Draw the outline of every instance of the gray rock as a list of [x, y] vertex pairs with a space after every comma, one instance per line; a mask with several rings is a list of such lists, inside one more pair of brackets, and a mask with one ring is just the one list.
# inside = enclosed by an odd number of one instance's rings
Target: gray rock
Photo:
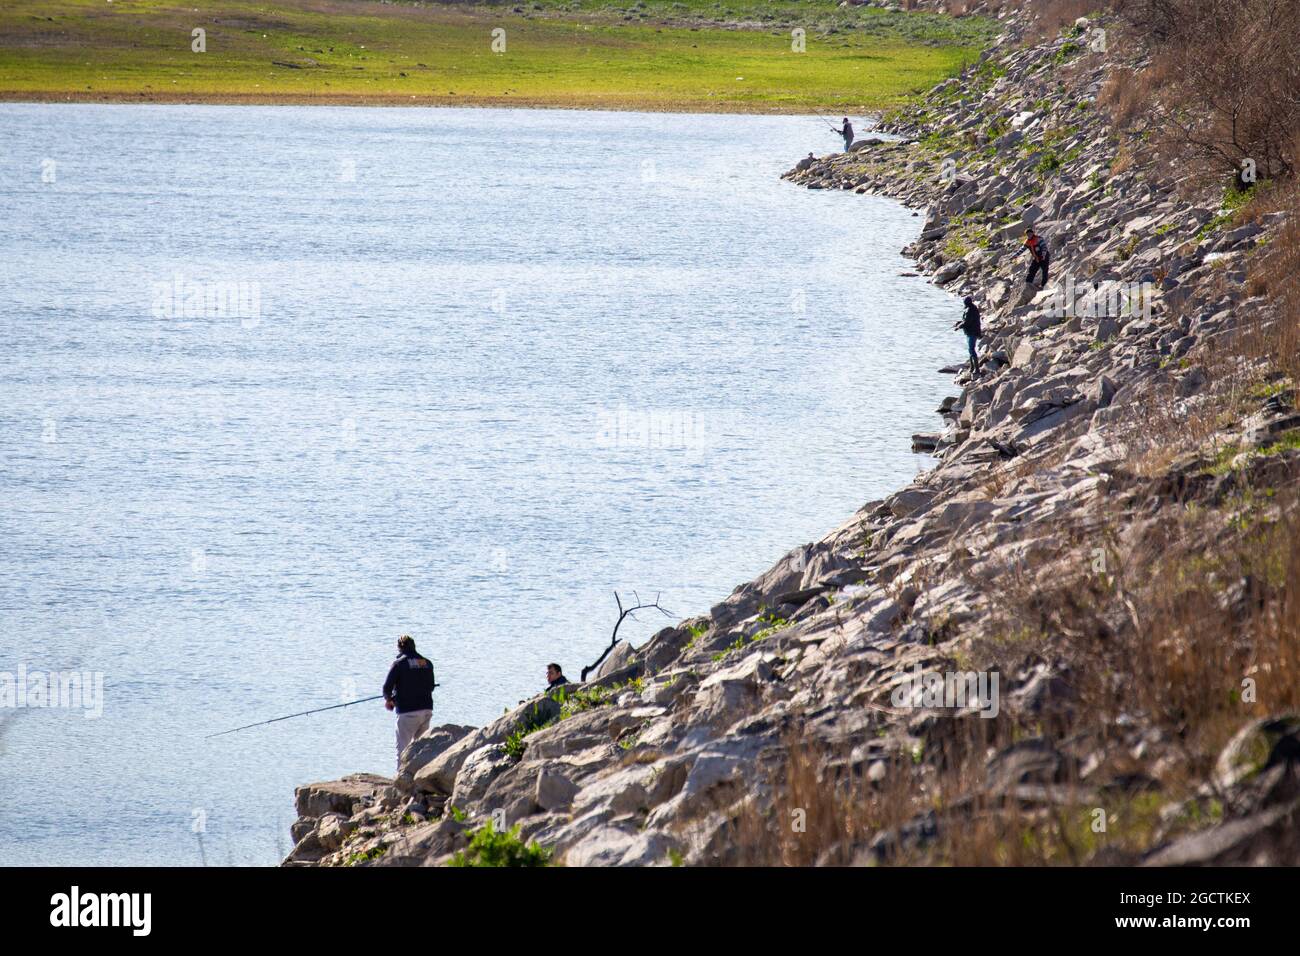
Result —
[[624, 640], [616, 642], [600, 665], [592, 674], [588, 675], [588, 680], [593, 681], [603, 680], [631, 663], [635, 653], [630, 643]]
[[356, 829], [357, 825], [352, 819], [340, 813], [326, 813], [321, 819], [317, 831], [317, 837], [321, 845], [326, 849], [331, 851], [339, 848], [350, 834]]
[[1109, 406], [1116, 392], [1116, 386], [1112, 379], [1103, 374], [1094, 383], [1088, 395], [1095, 403], [1097, 408], [1105, 408]]
[[297, 843], [286, 858], [285, 865], [305, 865], [317, 862], [329, 852], [318, 839], [315, 828], [313, 828]]
[[563, 862], [566, 867], [611, 866], [619, 865], [624, 858], [638, 842], [638, 834], [613, 826], [601, 826], [567, 849], [563, 857]]
[[299, 818], [319, 818], [328, 813], [337, 813], [350, 817], [361, 803], [378, 798], [379, 794], [392, 783], [389, 779], [373, 774], [352, 774], [339, 780], [309, 784], [295, 789], [295, 805]]
[[395, 786], [407, 793], [413, 788], [415, 774], [454, 744], [475, 729], [469, 726], [449, 724], [430, 729], [426, 734], [412, 742], [401, 755]]
[[[910, 486], [884, 500], [885, 506], [896, 517], [906, 517], [926, 509], [935, 498], [936, 491]], [[916, 445], [916, 435], [912, 442]]]
[[966, 263], [960, 259], [949, 263], [940, 268], [934, 275], [934, 282], [940, 285], [947, 284], [960, 276], [966, 269]]
[[549, 812], [568, 809], [579, 789], [568, 777], [557, 771], [543, 766], [538, 772], [533, 799], [536, 804], [545, 811]]
[[498, 745], [490, 744], [479, 748], [467, 756], [456, 775], [454, 788], [451, 797], [451, 804], [461, 808], [466, 808], [476, 804], [483, 798], [495, 777], [514, 765], [511, 759]]
[[1283, 715], [1268, 717], [1248, 723], [1239, 730], [1224, 748], [1217, 759], [1214, 772], [1215, 786], [1222, 791], [1230, 790], [1245, 780], [1264, 770], [1280, 764], [1300, 762], [1300, 716]]
[[1143, 866], [1300, 866], [1300, 800], [1292, 803], [1264, 810], [1243, 819], [1234, 820], [1202, 832], [1192, 834], [1154, 852], [1143, 862]]
[[447, 816], [439, 820], [403, 828], [396, 839], [390, 843], [387, 852], [376, 861], [376, 865], [382, 867], [426, 865], [458, 850], [462, 850], [468, 845], [470, 825]]

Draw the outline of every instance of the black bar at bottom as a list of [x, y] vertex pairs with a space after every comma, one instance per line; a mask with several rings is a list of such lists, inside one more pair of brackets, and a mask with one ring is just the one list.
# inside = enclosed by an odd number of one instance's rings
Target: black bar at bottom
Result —
[[[6, 934], [113, 938], [121, 942], [275, 943], [343, 945], [351, 941], [383, 947], [446, 944], [467, 932], [494, 946], [510, 940], [546, 945], [631, 936], [650, 944], [660, 934], [666, 947], [678, 932], [688, 932], [693, 949], [702, 940], [795, 944], [828, 940], [848, 931], [866, 945], [900, 935], [920, 945], [992, 942], [1005, 932], [1023, 941], [1184, 940], [1194, 934], [1220, 945], [1261, 939], [1294, 927], [1296, 873], [1281, 869], [762, 869], [536, 870], [487, 873], [452, 869], [37, 869], [1, 870]], [[1047, 930], [1049, 937], [1023, 936]]]

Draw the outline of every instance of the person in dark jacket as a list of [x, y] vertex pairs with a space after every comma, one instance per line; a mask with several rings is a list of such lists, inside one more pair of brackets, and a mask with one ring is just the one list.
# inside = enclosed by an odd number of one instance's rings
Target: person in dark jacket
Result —
[[383, 687], [385, 707], [397, 714], [396, 744], [399, 763], [401, 755], [408, 745], [426, 731], [430, 725], [432, 710], [432, 692], [435, 685], [434, 669], [430, 661], [417, 653], [414, 640], [407, 634], [398, 639], [397, 646], [399, 655], [390, 668]]
[[854, 139], [854, 132], [848, 117], [843, 117], [843, 127], [839, 129], [832, 127], [834, 131], [843, 137], [844, 141], [844, 146], [846, 153], [850, 148]]
[[976, 350], [977, 340], [982, 336], [981, 314], [972, 297], [968, 296], [964, 299], [964, 309], [962, 319], [956, 328], [960, 328], [967, 337], [972, 377], [979, 374], [980, 365]]
[[564, 676], [561, 667], [556, 663], [550, 663], [547, 667], [546, 676], [548, 684], [548, 691], [569, 683], [568, 679]]

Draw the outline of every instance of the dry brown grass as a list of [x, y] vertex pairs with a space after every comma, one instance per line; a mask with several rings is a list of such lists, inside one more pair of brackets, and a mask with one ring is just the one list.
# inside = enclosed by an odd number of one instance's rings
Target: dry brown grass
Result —
[[1021, 5], [1028, 8], [1034, 16], [1033, 25], [1027, 35], [1031, 39], [1039, 39], [1055, 37], [1062, 28], [1072, 25], [1078, 18], [1097, 12], [1105, 6], [1104, 0], [1023, 0]]
[[1112, 71], [1099, 92], [1097, 100], [1100, 105], [1108, 110], [1115, 128], [1123, 130], [1131, 126], [1138, 117], [1145, 114], [1146, 94], [1138, 80], [1139, 73], [1127, 67], [1119, 67]]
[[[1300, 217], [1300, 192], [1289, 184], [1263, 192], [1259, 200], [1242, 210], [1237, 219], [1245, 220], [1282, 207], [1287, 209], [1288, 221], [1266, 248], [1251, 260], [1246, 289], [1256, 301], [1232, 305], [1229, 326], [1209, 338], [1201, 333], [1194, 348], [1181, 358], [1160, 357], [1162, 375], [1143, 386], [1145, 392], [1128, 402], [1129, 415], [1114, 424], [1114, 437], [1128, 447], [1132, 472], [1144, 477], [1160, 476], [1179, 459], [1191, 453], [1216, 455], [1244, 415], [1259, 409], [1261, 388], [1281, 375], [1294, 381], [1300, 366], [1300, 276], [1300, 231], [1295, 224]], [[1193, 301], [1195, 309], [1234, 290], [1226, 273], [1212, 277]], [[1204, 377], [1203, 385], [1183, 391], [1182, 376], [1189, 373]], [[1166, 317], [1165, 325], [1195, 317], [1195, 311]]]
[[[1198, 454], [1217, 455], [1227, 439], [1223, 429], [1237, 418], [1227, 410], [1239, 410], [1247, 394], [1261, 376], [1261, 371], [1233, 353], [1226, 342], [1218, 342], [1218, 346], [1201, 348], [1184, 359], [1168, 362], [1167, 377], [1152, 384], [1140, 398], [1127, 406], [1128, 414], [1113, 427], [1112, 440], [1124, 444], [1128, 454], [1128, 469], [1141, 478], [1155, 478], [1163, 475], [1181, 459]], [[1186, 397], [1180, 395], [1176, 374], [1185, 362], [1190, 373], [1204, 375], [1207, 382], [1197, 394]], [[1243, 340], [1245, 332], [1236, 337]]]
[[1250, 273], [1251, 288], [1268, 297], [1275, 310], [1272, 324], [1261, 330], [1255, 349], [1293, 383], [1300, 382], [1300, 184], [1290, 181], [1265, 194], [1259, 204], [1263, 209], [1285, 213], [1286, 219], [1263, 254], [1258, 257]]
[[[1180, 828], [1205, 826], [1211, 816], [1176, 821], [1167, 808], [1205, 805], [1199, 796], [1226, 741], [1252, 718], [1300, 710], [1300, 456], [1282, 446], [1240, 457], [1223, 439], [1269, 395], [1300, 379], [1300, 188], [1291, 178], [1300, 124], [1300, 87], [1293, 69], [1300, 0], [1121, 0], [1117, 5], [1156, 54], [1147, 70], [1114, 74], [1101, 96], [1120, 127], [1151, 127], [1159, 134], [1149, 154], [1120, 156], [1119, 167], [1159, 155], [1195, 166], [1183, 177], [1195, 186], [1208, 176], [1223, 184], [1245, 156], [1284, 181], [1263, 189], [1244, 217], [1284, 211], [1288, 221], [1251, 260], [1247, 291], [1268, 301], [1240, 310], [1236, 326], [1168, 365], [1133, 403], [1133, 419], [1116, 433], [1136, 452], [1105, 512], [1088, 515], [1036, 542], [1030, 558], [975, 582], [987, 603], [970, 631], [934, 635], [959, 670], [995, 669], [1006, 675], [1041, 662], [1067, 678], [1068, 691], [1039, 713], [1005, 713], [989, 721], [942, 712], [921, 723], [911, 714], [879, 715], [882, 775], [868, 775], [859, 740], [833, 744], [795, 733], [786, 742], [787, 761], [766, 783], [777, 796], [764, 814], [755, 801], [736, 819], [735, 852], [741, 862], [792, 865], [862, 862], [1031, 865], [1130, 862]], [[991, 788], [989, 755], [1034, 735], [1092, 761], [1083, 775], [1068, 769], [1050, 794]], [[981, 484], [989, 497], [1006, 494], [1034, 461], [993, 466]], [[1090, 6], [1062, 2], [1038, 4], [1063, 25]], [[1177, 380], [1194, 364], [1205, 383], [1184, 397]], [[1112, 826], [1101, 835], [1090, 826], [1100, 808]], [[953, 566], [917, 578], [923, 588], [954, 570]], [[1146, 104], [1158, 100], [1162, 112], [1152, 117]]]
[[[761, 819], [750, 807], [736, 822], [735, 845], [746, 865], [900, 865], [1015, 866], [1086, 865], [1105, 847], [1132, 855], [1144, 848], [1155, 808], [1148, 798], [1128, 796], [1110, 797], [1101, 807], [1112, 827], [1107, 838], [1091, 831], [1099, 801], [1088, 788], [1068, 778], [1046, 787], [1030, 784], [987, 792], [986, 755], [1029, 737], [1032, 728], [989, 735], [991, 722], [973, 718], [949, 727], [950, 735], [912, 753], [899, 753], [881, 762], [884, 778], [874, 782], [863, 772], [843, 769], [849, 748], [821, 749], [791, 740], [780, 799], [770, 816]], [[839, 770], [825, 769], [839, 758]]]
[[1240, 173], [1245, 160], [1255, 164], [1260, 180], [1291, 176], [1296, 169], [1295, 135], [1300, 129], [1300, 50], [1294, 40], [1300, 32], [1300, 0], [1117, 0], [1115, 6], [1128, 28], [1126, 36], [1144, 45], [1151, 54], [1150, 66], [1133, 79], [1132, 94], [1151, 105], [1152, 145], [1178, 164], [1187, 181], [1224, 183]]
[[[1045, 660], [1068, 679], [1070, 692], [1036, 715], [1005, 712], [994, 721], [942, 712], [914, 738], [901, 733], [902, 722], [881, 716], [880, 728], [892, 727], [883, 780], [874, 780], [848, 760], [854, 744], [822, 745], [807, 735], [791, 735], [787, 762], [769, 784], [779, 796], [766, 816], [752, 806], [736, 820], [735, 851], [743, 863], [790, 865], [871, 863], [983, 865], [1070, 865], [1135, 861], [1158, 840], [1213, 821], [1199, 812], [1179, 821], [1165, 812], [1170, 806], [1207, 806], [1198, 794], [1222, 748], [1244, 723], [1267, 714], [1300, 711], [1300, 490], [1293, 483], [1271, 488], [1267, 460], [1253, 472], [1222, 477], [1190, 507], [1170, 503], [1135, 537], [1131, 510], [1150, 495], [1169, 497], [1158, 483], [1139, 484], [1098, 526], [1061, 534], [1056, 561], [1037, 559], [981, 585], [991, 589], [984, 639], [970, 641], [957, 668], [1013, 670], [1021, 663]], [[1043, 737], [1062, 751], [1100, 755], [1098, 767], [1083, 777], [1069, 769], [1047, 788], [1025, 784], [991, 789], [988, 755], [1031, 737]], [[1254, 680], [1256, 702], [1243, 701], [1243, 680]], [[1093, 829], [1100, 810], [1109, 824], [1104, 833]], [[1103, 571], [1094, 567], [1096, 548], [1105, 552]], [[913, 838], [928, 823], [933, 828], [924, 840]], [[797, 811], [806, 822], [803, 832], [794, 827]], [[1153, 742], [1149, 751], [1136, 750], [1136, 741]]]

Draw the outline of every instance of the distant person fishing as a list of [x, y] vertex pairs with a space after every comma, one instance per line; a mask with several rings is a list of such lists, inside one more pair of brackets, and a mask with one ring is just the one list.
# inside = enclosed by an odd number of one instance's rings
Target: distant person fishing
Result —
[[206, 739], [217, 737], [296, 718], [332, 711], [382, 699], [387, 709], [397, 713], [397, 750], [399, 759], [404, 748], [428, 729], [432, 713], [432, 690], [437, 687], [431, 662], [416, 652], [414, 639], [403, 634], [397, 641], [399, 656], [391, 666], [383, 687], [382, 694], [281, 716], [206, 735]]
[[967, 338], [972, 378], [980, 373], [980, 365], [976, 349], [977, 341], [982, 335], [981, 314], [972, 297], [968, 296], [964, 300], [964, 309], [962, 319], [954, 328], [959, 329], [965, 334]]
[[398, 638], [397, 647], [399, 655], [392, 665], [383, 686], [383, 694], [386, 708], [397, 715], [396, 744], [398, 759], [410, 743], [429, 729], [432, 713], [432, 692], [435, 685], [434, 670], [430, 660], [417, 653], [414, 640], [408, 634]]
[[832, 130], [843, 137], [844, 143], [844, 148], [846, 152], [849, 150], [854, 140], [854, 133], [853, 128], [848, 117], [844, 117], [842, 122], [843, 126], [839, 128], [832, 126]]

